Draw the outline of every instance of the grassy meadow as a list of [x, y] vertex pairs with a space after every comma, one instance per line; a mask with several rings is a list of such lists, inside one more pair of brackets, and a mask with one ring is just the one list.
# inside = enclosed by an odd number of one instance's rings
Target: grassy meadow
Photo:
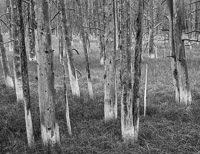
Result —
[[[75, 41], [75, 48], [79, 50], [80, 56], [74, 53], [75, 65], [78, 70], [82, 73], [79, 78], [79, 83], [81, 94], [81, 98], [72, 99], [69, 83], [67, 87], [68, 93], [70, 114], [72, 130], [73, 134], [71, 138], [67, 133], [63, 87], [63, 71], [58, 59], [58, 46], [56, 38], [53, 38], [53, 44], [55, 52], [54, 64], [55, 76], [56, 100], [57, 100], [56, 109], [56, 116], [60, 125], [61, 149], [55, 149], [55, 153], [74, 154], [164, 154], [196, 154], [200, 153], [200, 54], [199, 47], [195, 46], [190, 50], [186, 46], [189, 74], [193, 101], [191, 108], [175, 104], [173, 96], [173, 91], [172, 78], [170, 66], [169, 50], [164, 48], [162, 45], [158, 51], [158, 59], [149, 59], [144, 53], [144, 59], [142, 63], [141, 103], [141, 113], [139, 139], [136, 144], [127, 146], [123, 144], [121, 137], [120, 124], [120, 85], [119, 88], [118, 120], [105, 124], [103, 120], [103, 81], [104, 67], [99, 64], [99, 49], [96, 42], [92, 43], [89, 56], [92, 80], [95, 97], [94, 101], [88, 99], [87, 84], [87, 80], [85, 70], [85, 63], [84, 54], [82, 50], [82, 45]], [[42, 147], [40, 135], [39, 110], [36, 75], [37, 77], [36, 62], [29, 62], [29, 74], [33, 120], [34, 133], [36, 142], [34, 149], [28, 149], [27, 145], [23, 105], [17, 104], [14, 90], [6, 88], [3, 80], [2, 67], [0, 64], [0, 154], [40, 154], [45, 153]], [[147, 116], [143, 118], [143, 97], [145, 70], [145, 64], [148, 64], [147, 110]], [[12, 54], [9, 52], [9, 60], [12, 69]], [[166, 54], [164, 59], [163, 54], [164, 49]]]

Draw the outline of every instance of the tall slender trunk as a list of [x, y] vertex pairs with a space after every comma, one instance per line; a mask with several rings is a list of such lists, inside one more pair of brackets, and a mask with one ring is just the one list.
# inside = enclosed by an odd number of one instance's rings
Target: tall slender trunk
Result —
[[132, 74], [132, 67], [131, 62], [132, 64], [131, 51], [131, 39], [130, 20], [130, 0], [124, 0], [126, 1], [121, 1], [121, 8], [120, 12], [121, 18], [121, 54], [120, 58], [121, 64], [121, 91], [121, 127], [122, 137], [125, 143], [133, 143], [134, 141], [134, 130], [133, 121], [132, 102], [132, 95], [133, 97], [132, 88], [132, 78], [131, 80]]
[[[116, 92], [116, 46], [113, 46], [116, 45], [116, 37], [113, 37], [113, 32], [115, 36], [116, 34], [112, 31], [116, 31], [116, 27], [114, 28], [113, 26], [115, 17], [114, 14], [114, 10], [113, 12], [115, 6], [112, 0], [108, 0], [107, 3], [111, 8], [107, 9], [110, 11], [106, 12], [106, 23], [107, 23], [106, 27], [105, 38], [107, 43], [106, 44], [106, 55], [105, 66], [105, 70], [104, 81], [105, 79], [104, 88], [104, 117], [106, 122], [117, 118], [117, 109]], [[113, 40], [114, 40], [115, 43], [113, 44]]]
[[[59, 46], [59, 53], [60, 63], [62, 64], [63, 68], [64, 80], [63, 78], [64, 82], [63, 80], [64, 84], [63, 82], [64, 88], [64, 94], [65, 98], [64, 100], [66, 112], [66, 118], [68, 133], [71, 136], [72, 135], [70, 119], [69, 114], [69, 106], [67, 90], [67, 61], [66, 63], [67, 58], [65, 57], [64, 59], [64, 48], [65, 50], [63, 43], [64, 43], [63, 30], [62, 24], [61, 21], [61, 15], [59, 15], [58, 18], [58, 30]], [[60, 11], [61, 8], [60, 1], [59, 3], [58, 1], [58, 7]]]
[[154, 46], [154, 0], [150, 0], [149, 3], [150, 1], [150, 7], [149, 5], [150, 9], [150, 20], [149, 35], [149, 44], [148, 42], [149, 46], [149, 57], [152, 58], [156, 58]]
[[37, 38], [39, 50], [37, 52], [37, 57], [38, 67], [37, 65], [38, 73], [38, 89], [40, 113], [41, 133], [42, 137], [42, 141], [45, 146], [54, 146], [54, 144], [60, 143], [59, 126], [56, 120], [55, 115], [55, 95], [54, 82], [53, 61], [53, 52], [52, 48], [51, 31], [50, 27], [49, 8], [49, 1], [47, 0], [37, 0], [37, 10], [36, 14], [38, 26], [37, 24]]
[[18, 104], [19, 102], [23, 102], [23, 98], [22, 81], [21, 64], [20, 62], [21, 60], [20, 52], [18, 44], [18, 38], [17, 38], [19, 34], [19, 28], [18, 24], [19, 18], [17, 7], [17, 0], [10, 0], [11, 14], [11, 40], [13, 40], [13, 49], [14, 51], [13, 62], [14, 78], [15, 88], [17, 100]]
[[23, 92], [24, 102], [25, 118], [26, 126], [27, 138], [29, 147], [33, 146], [34, 142], [33, 129], [32, 119], [31, 112], [30, 92], [29, 85], [28, 68], [27, 58], [25, 44], [25, 32], [23, 19], [22, 6], [22, 0], [17, 0], [18, 6], [17, 5], [19, 12], [19, 26], [18, 41], [19, 50], [22, 52], [20, 53], [21, 59], [21, 66], [22, 74]]
[[139, 126], [139, 113], [140, 95], [140, 89], [141, 71], [141, 65], [142, 47], [142, 43], [143, 29], [142, 31], [143, 23], [143, 0], [138, 0], [138, 8], [136, 18], [136, 24], [135, 22], [136, 28], [136, 35], [135, 42], [136, 40], [135, 53], [134, 69], [133, 94], [133, 116], [134, 134], [134, 141], [136, 141], [138, 140]]
[[72, 92], [72, 94], [76, 96], [80, 96], [80, 92], [78, 82], [77, 74], [74, 63], [73, 55], [72, 51], [71, 38], [71, 34], [69, 25], [67, 24], [65, 8], [66, 8], [64, 1], [65, 0], [59, 0], [59, 1], [61, 5], [61, 17], [63, 29], [64, 37], [65, 41], [64, 42], [64, 47], [65, 45], [67, 49], [66, 50], [67, 59], [68, 67], [69, 76], [70, 84]]
[[1, 28], [0, 30], [0, 45], [1, 55], [1, 59], [3, 70], [5, 85], [9, 88], [14, 88], [14, 85], [13, 80], [11, 74], [10, 68], [7, 55], [6, 52], [6, 50], [3, 44], [4, 44], [3, 37], [1, 32]]
[[87, 80], [88, 85], [89, 97], [92, 99], [94, 99], [93, 88], [92, 89], [91, 75], [89, 66], [89, 62], [87, 43], [88, 42], [86, 38], [86, 33], [83, 26], [83, 16], [81, 4], [80, 0], [75, 1], [77, 2], [79, 8], [80, 22], [81, 35], [83, 43], [83, 48], [85, 56], [86, 64]]

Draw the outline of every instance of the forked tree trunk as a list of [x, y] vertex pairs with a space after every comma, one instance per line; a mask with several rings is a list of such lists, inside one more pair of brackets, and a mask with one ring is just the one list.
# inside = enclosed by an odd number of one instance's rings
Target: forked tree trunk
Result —
[[83, 25], [83, 15], [81, 5], [80, 0], [77, 0], [77, 2], [79, 9], [80, 23], [81, 35], [83, 43], [83, 48], [85, 56], [86, 65], [87, 79], [88, 87], [89, 95], [90, 99], [94, 99], [93, 88], [92, 89], [91, 75], [89, 65], [88, 49], [87, 46], [88, 41], [87, 40], [85, 31]]
[[134, 139], [135, 143], [138, 139], [139, 127], [139, 116], [140, 92], [141, 71], [141, 65], [142, 47], [142, 43], [143, 29], [142, 31], [143, 23], [143, 0], [138, 0], [138, 8], [137, 12], [135, 26], [136, 24], [136, 36], [135, 40], [136, 44], [135, 49], [135, 54], [134, 69], [133, 94], [133, 116], [134, 134]]
[[45, 146], [50, 146], [48, 145], [54, 146], [54, 144], [60, 143], [60, 140], [59, 127], [55, 117], [55, 95], [54, 82], [53, 61], [53, 52], [52, 47], [51, 32], [50, 28], [49, 9], [49, 1], [47, 0], [37, 0], [37, 10], [36, 14], [37, 18], [37, 38], [39, 50], [37, 52], [37, 57], [38, 67], [37, 65], [38, 73], [38, 87], [39, 99], [40, 113], [41, 133], [42, 137], [42, 141]]
[[36, 26], [35, 23], [36, 25], [35, 20], [35, 15], [34, 6], [35, 8], [34, 0], [30, 0], [29, 7], [30, 17], [28, 25], [28, 29], [29, 41], [29, 60], [32, 61], [36, 61], [36, 57], [35, 42], [35, 30]]
[[[107, 22], [105, 35], [106, 41], [106, 55], [105, 66], [105, 70], [104, 81], [105, 79], [104, 88], [104, 114], [105, 122], [112, 120], [117, 119], [117, 109], [116, 82], [116, 41], [116, 37], [113, 38], [116, 32], [115, 32], [117, 28], [113, 24], [115, 20], [113, 19], [117, 17], [114, 14], [114, 12], [115, 8], [112, 8], [116, 6], [113, 0], [108, 0], [107, 3], [109, 6], [108, 12], [106, 12], [106, 24]], [[113, 42], [114, 40], [114, 44]]]
[[121, 1], [121, 13], [120, 11], [121, 19], [121, 57], [120, 55], [121, 59], [120, 58], [121, 64], [121, 86], [122, 84], [121, 91], [121, 127], [122, 137], [124, 141], [126, 144], [135, 142], [134, 141], [134, 128], [133, 124], [132, 99], [133, 94], [132, 89], [132, 78], [131, 80], [132, 75], [132, 71], [131, 44], [131, 38], [130, 19], [130, 0], [124, 0], [126, 1]]
[[6, 48], [5, 50], [4, 44], [3, 37], [1, 33], [1, 28], [0, 31], [0, 44], [1, 56], [1, 60], [3, 69], [4, 79], [6, 87], [10, 88], [14, 88], [14, 85], [13, 80], [11, 74], [10, 68], [7, 55], [6, 52]]
[[13, 40], [13, 49], [14, 51], [13, 62], [14, 78], [15, 88], [17, 100], [18, 104], [19, 102], [23, 102], [23, 98], [22, 81], [21, 64], [21, 59], [20, 52], [18, 44], [18, 40], [17, 36], [19, 35], [19, 27], [17, 26], [19, 19], [19, 17], [17, 7], [17, 0], [10, 0], [11, 14], [11, 40]]
[[154, 44], [154, 9], [153, 11], [154, 7], [154, 0], [151, 0], [149, 1], [150, 5], [150, 20], [149, 35], [149, 44], [148, 42], [149, 48], [149, 56], [150, 58], [154, 58], [156, 57], [155, 53]]
[[60, 13], [61, 11], [61, 17], [63, 29], [64, 38], [65, 42], [64, 40], [64, 46], [66, 46], [66, 51], [68, 67], [69, 76], [70, 84], [72, 92], [73, 95], [76, 96], [80, 96], [80, 92], [78, 82], [77, 74], [74, 63], [73, 55], [72, 50], [71, 39], [71, 35], [70, 28], [67, 23], [66, 16], [65, 8], [66, 8], [64, 1], [65, 0], [59, 0], [60, 4], [61, 4], [61, 8]]
[[26, 130], [28, 143], [29, 147], [32, 147], [34, 143], [33, 128], [31, 112], [30, 92], [29, 85], [28, 68], [27, 58], [25, 44], [25, 32], [23, 19], [22, 6], [22, 0], [17, 0], [17, 7], [19, 11], [19, 25], [18, 42], [19, 50], [21, 51], [20, 54], [21, 58], [21, 62], [22, 78], [23, 88], [24, 104], [25, 114]]

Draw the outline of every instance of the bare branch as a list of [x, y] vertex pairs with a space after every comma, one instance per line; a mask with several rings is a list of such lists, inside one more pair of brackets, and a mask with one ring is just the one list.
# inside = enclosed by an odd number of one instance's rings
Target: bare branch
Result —
[[78, 56], [79, 54], [78, 50], [74, 49], [71, 50], [74, 50], [77, 54]]

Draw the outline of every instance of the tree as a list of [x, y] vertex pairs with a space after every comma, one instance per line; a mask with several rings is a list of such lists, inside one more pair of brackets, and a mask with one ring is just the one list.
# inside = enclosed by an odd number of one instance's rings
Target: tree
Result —
[[11, 74], [10, 68], [7, 55], [6, 52], [6, 50], [4, 46], [3, 35], [2, 37], [1, 28], [0, 30], [0, 44], [1, 56], [1, 60], [3, 69], [4, 79], [6, 86], [10, 88], [14, 88], [14, 85], [13, 80]]
[[88, 50], [87, 45], [88, 47], [87, 43], [88, 44], [86, 35], [87, 35], [84, 29], [84, 25], [83, 27], [84, 23], [83, 19], [82, 6], [80, 0], [76, 0], [79, 8], [80, 24], [81, 24], [80, 27], [81, 35], [83, 43], [83, 48], [85, 56], [86, 65], [87, 79], [88, 86], [89, 96], [92, 99], [94, 99], [93, 89], [92, 87], [91, 76], [89, 64]]
[[11, 16], [11, 36], [10, 40], [13, 40], [13, 44], [12, 45], [14, 53], [13, 60], [13, 61], [14, 79], [16, 95], [17, 97], [17, 102], [23, 102], [23, 98], [22, 81], [21, 63], [20, 49], [19, 51], [18, 41], [19, 29], [18, 25], [19, 21], [19, 14], [17, 8], [17, 0], [10, 0]]
[[106, 45], [105, 50], [106, 56], [105, 63], [104, 88], [104, 117], [106, 122], [117, 118], [117, 101], [116, 74], [116, 60], [117, 46], [116, 39], [117, 35], [116, 32], [117, 28], [116, 20], [116, 1], [112, 0], [108, 0], [105, 6], [106, 17], [106, 21], [105, 38]]
[[66, 17], [66, 11], [65, 13], [66, 3], [65, 5], [64, 0], [59, 0], [59, 1], [61, 4], [61, 11], [60, 9], [61, 15], [61, 19], [63, 28], [64, 38], [64, 46], [66, 46], [67, 63], [68, 67], [69, 76], [70, 84], [72, 92], [72, 94], [76, 96], [80, 96], [80, 92], [78, 82], [77, 74], [74, 63], [72, 47], [71, 40], [71, 36], [72, 32], [70, 32], [70, 27]]
[[22, 1], [24, 0], [17, 0], [17, 5], [16, 5], [19, 15], [19, 21], [18, 26], [19, 32], [17, 38], [18, 36], [18, 42], [17, 46], [19, 47], [21, 60], [22, 81], [23, 87], [22, 86], [23, 91], [23, 95], [25, 114], [26, 130], [27, 134], [28, 144], [30, 147], [33, 146], [34, 142], [33, 129], [32, 119], [31, 112], [30, 92], [29, 85], [28, 68], [26, 51], [25, 42], [25, 34], [23, 18], [22, 7]]
[[[167, 3], [169, 8], [170, 16], [170, 34], [171, 40], [170, 38], [172, 51], [171, 53], [172, 61], [171, 59], [172, 69], [174, 87], [175, 99], [176, 102], [181, 104], [190, 105], [192, 100], [191, 95], [189, 80], [187, 66], [186, 56], [185, 51], [184, 42], [182, 39], [183, 32], [185, 27], [184, 26], [184, 18], [183, 14], [184, 10], [184, 1], [176, 0], [168, 0]], [[176, 18], [175, 16], [176, 13]]]
[[52, 48], [51, 31], [50, 27], [49, 10], [49, 1], [45, 0], [37, 0], [36, 3], [37, 10], [36, 14], [37, 24], [37, 38], [38, 44], [37, 57], [38, 67], [37, 65], [38, 77], [38, 91], [39, 99], [40, 113], [41, 133], [42, 137], [42, 141], [45, 146], [54, 146], [54, 144], [59, 144], [60, 142], [59, 126], [56, 120], [55, 115], [55, 95], [54, 82], [53, 61], [53, 52]]

